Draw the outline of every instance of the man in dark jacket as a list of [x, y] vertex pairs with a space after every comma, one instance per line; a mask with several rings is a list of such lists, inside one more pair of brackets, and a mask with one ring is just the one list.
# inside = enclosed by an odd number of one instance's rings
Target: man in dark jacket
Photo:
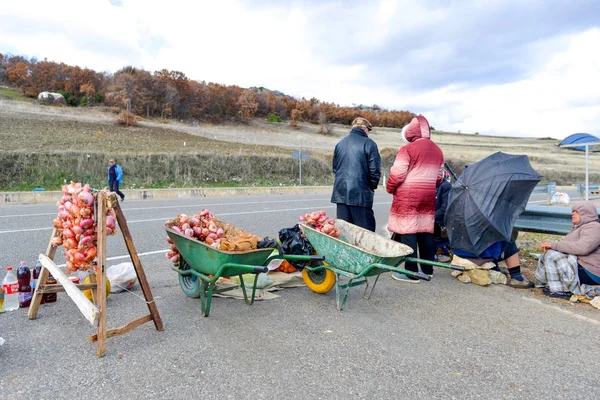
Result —
[[381, 160], [376, 143], [367, 136], [372, 129], [371, 123], [364, 118], [358, 117], [353, 122], [351, 132], [336, 145], [333, 160], [333, 171], [335, 178], [331, 202], [337, 204], [337, 217], [351, 223], [375, 232], [376, 224], [373, 209], [374, 192], [379, 183], [381, 175]]

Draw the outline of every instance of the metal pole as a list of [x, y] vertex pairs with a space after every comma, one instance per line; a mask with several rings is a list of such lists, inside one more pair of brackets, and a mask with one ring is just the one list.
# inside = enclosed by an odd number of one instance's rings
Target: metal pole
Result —
[[589, 199], [589, 144], [586, 144], [585, 148], [586, 150], [586, 166], [585, 185], [585, 200], [588, 201]]
[[299, 185], [302, 186], [302, 155], [301, 148], [299, 148]]

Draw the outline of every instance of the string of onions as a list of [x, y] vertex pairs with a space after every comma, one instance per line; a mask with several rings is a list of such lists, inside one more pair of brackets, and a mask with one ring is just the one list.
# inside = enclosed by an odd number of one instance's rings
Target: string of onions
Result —
[[[72, 182], [62, 186], [62, 198], [57, 202], [58, 210], [58, 215], [53, 221], [53, 225], [59, 233], [51, 240], [51, 245], [57, 247], [62, 245], [65, 249], [66, 267], [66, 273], [69, 274], [75, 271], [89, 269], [97, 255], [97, 227], [94, 222], [94, 205], [95, 197], [89, 184], [84, 184]], [[113, 208], [107, 208], [106, 231], [108, 235], [116, 234], [116, 216]]]

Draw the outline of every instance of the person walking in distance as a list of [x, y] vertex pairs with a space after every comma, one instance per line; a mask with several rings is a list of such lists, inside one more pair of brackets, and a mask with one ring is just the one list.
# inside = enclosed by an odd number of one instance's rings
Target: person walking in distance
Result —
[[116, 163], [114, 159], [109, 160], [108, 175], [109, 190], [115, 193], [120, 196], [122, 202], [123, 200], [124, 202], [125, 196], [119, 189], [119, 185], [123, 184], [122, 178], [123, 176], [123, 172], [120, 166]]
[[376, 223], [373, 210], [374, 193], [379, 183], [381, 175], [381, 160], [377, 145], [367, 134], [373, 129], [371, 124], [366, 118], [358, 117], [352, 123], [352, 128], [348, 135], [341, 140], [335, 147], [332, 166], [335, 177], [331, 202], [337, 204], [337, 218], [341, 219], [374, 232], [376, 227]]
[[[434, 231], [436, 198], [436, 188], [442, 181], [442, 171], [444, 160], [442, 150], [431, 140], [430, 127], [426, 118], [420, 115], [413, 118], [410, 123], [402, 129], [402, 137], [408, 144], [400, 148], [390, 172], [389, 178], [386, 183], [386, 191], [393, 195], [393, 199], [388, 222], [388, 229], [392, 234], [392, 239], [411, 247], [423, 259], [433, 261], [435, 257]], [[409, 277], [405, 274], [395, 273], [392, 276], [395, 280], [418, 283], [418, 279]], [[414, 272], [418, 272], [417, 264], [413, 262], [405, 262], [405, 269]], [[433, 267], [421, 264], [422, 272], [429, 275], [433, 275]]]

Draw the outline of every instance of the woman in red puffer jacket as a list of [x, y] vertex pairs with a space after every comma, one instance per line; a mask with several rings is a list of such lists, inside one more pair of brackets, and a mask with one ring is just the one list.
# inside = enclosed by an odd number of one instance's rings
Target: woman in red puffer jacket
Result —
[[[388, 222], [388, 229], [392, 233], [392, 239], [407, 245], [416, 251], [418, 246], [420, 259], [434, 260], [435, 252], [435, 245], [433, 240], [435, 209], [436, 187], [442, 182], [442, 171], [444, 159], [441, 149], [431, 140], [429, 123], [425, 117], [417, 116], [402, 130], [403, 138], [409, 143], [400, 149], [397, 155], [386, 184], [386, 191], [394, 196]], [[409, 278], [403, 274], [393, 274], [394, 279], [418, 283], [418, 280]], [[405, 269], [415, 272], [419, 271], [416, 263], [406, 262]], [[422, 272], [430, 275], [434, 272], [431, 266], [421, 265]]]

